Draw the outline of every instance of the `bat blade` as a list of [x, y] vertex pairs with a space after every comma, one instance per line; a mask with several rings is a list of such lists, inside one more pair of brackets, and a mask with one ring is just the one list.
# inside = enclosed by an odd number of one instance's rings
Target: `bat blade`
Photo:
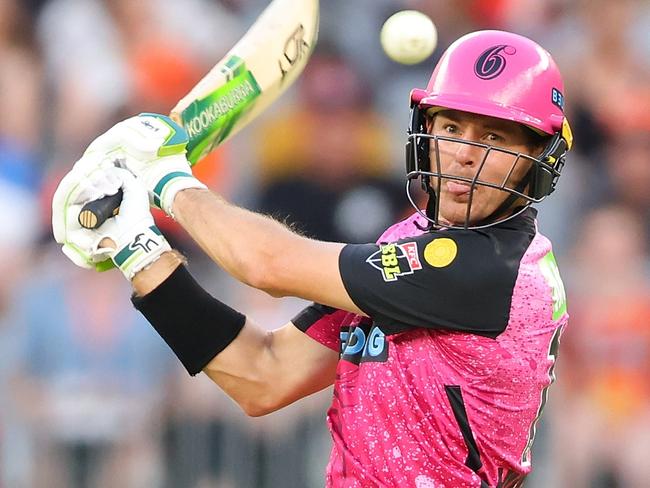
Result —
[[[171, 118], [184, 127], [189, 135], [187, 158], [192, 166], [211, 151], [237, 133], [286, 91], [302, 72], [317, 42], [319, 22], [319, 0], [273, 0], [239, 41], [177, 104], [170, 113]], [[116, 214], [121, 199], [110, 196], [85, 204], [78, 217], [81, 226], [88, 228], [97, 228], [109, 217]]]
[[319, 0], [275, 0], [266, 9], [251, 28], [211, 71], [171, 110], [171, 117], [187, 130], [190, 140], [188, 147], [188, 158], [193, 165], [214, 148], [228, 139], [244, 127], [283, 93], [302, 72], [317, 41], [319, 18]]

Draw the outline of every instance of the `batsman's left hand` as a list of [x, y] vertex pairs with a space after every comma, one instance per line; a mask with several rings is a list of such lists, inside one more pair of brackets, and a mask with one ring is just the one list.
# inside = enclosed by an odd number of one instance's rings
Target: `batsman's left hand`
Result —
[[[55, 193], [52, 206], [53, 210], [52, 221], [54, 237], [61, 246], [64, 254], [79, 266], [86, 268], [94, 268], [101, 271], [116, 265], [129, 280], [139, 271], [155, 261], [166, 251], [171, 249], [165, 238], [155, 226], [149, 208], [148, 194], [145, 188], [140, 185], [129, 171], [115, 166], [108, 161], [98, 162], [94, 155], [84, 156], [62, 180]], [[123, 193], [119, 214], [109, 219], [95, 231], [81, 227], [78, 218], [79, 212], [85, 203], [116, 193], [121, 189]]]
[[127, 169], [141, 181], [143, 186], [148, 190], [151, 205], [160, 208], [173, 217], [172, 210], [174, 198], [179, 191], [189, 188], [208, 188], [193, 176], [189, 162], [186, 158], [187, 134], [183, 128], [167, 116], [150, 113], [144, 113], [119, 122], [92, 142], [87, 149], [85, 155], [98, 154], [102, 157], [117, 160], [120, 166]]

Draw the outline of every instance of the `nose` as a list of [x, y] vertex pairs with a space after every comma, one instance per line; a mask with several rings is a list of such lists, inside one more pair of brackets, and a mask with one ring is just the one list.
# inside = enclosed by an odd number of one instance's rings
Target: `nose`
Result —
[[463, 137], [461, 142], [456, 143], [455, 159], [461, 166], [474, 166], [480, 163], [484, 153], [484, 149], [478, 146], [473, 145], [467, 142], [471, 142], [473, 140]]

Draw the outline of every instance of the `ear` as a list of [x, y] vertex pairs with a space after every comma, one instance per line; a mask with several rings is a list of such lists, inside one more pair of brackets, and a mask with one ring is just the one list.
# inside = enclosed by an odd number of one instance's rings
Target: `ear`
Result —
[[431, 116], [425, 114], [424, 118], [425, 122], [425, 127], [428, 134], [431, 134], [433, 127], [435, 118], [435, 114]]

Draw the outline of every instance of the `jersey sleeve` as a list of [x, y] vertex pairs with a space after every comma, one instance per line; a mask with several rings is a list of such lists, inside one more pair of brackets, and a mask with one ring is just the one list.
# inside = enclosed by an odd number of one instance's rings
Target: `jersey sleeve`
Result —
[[508, 323], [512, 296], [521, 260], [535, 234], [510, 230], [474, 231], [456, 230], [458, 231], [431, 232], [415, 237], [384, 244], [347, 245], [343, 248], [339, 260], [340, 273], [345, 287], [353, 302], [372, 319], [386, 334], [402, 332], [417, 327], [434, 328], [468, 332], [493, 337], [504, 331]]
[[340, 352], [340, 340], [341, 326], [348, 312], [319, 304], [312, 303], [292, 319], [292, 323], [299, 329], [316, 341], [337, 352]]

